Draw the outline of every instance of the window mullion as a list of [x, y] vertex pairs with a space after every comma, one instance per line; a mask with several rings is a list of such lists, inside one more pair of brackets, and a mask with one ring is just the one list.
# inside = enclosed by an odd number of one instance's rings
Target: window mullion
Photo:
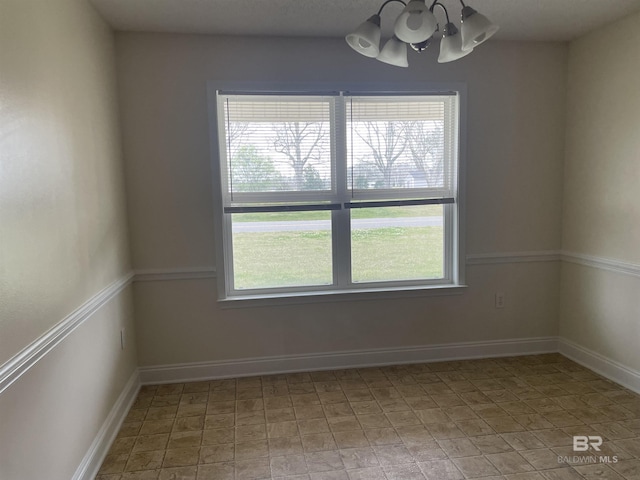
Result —
[[[340, 288], [347, 288], [351, 282], [351, 245], [350, 222], [350, 211], [346, 209], [332, 211], [333, 254], [334, 283]], [[338, 202], [342, 204], [350, 200], [347, 190], [347, 164], [345, 99], [342, 95], [335, 97], [333, 108], [332, 125], [335, 140], [333, 152], [334, 158], [334, 165], [335, 185]]]

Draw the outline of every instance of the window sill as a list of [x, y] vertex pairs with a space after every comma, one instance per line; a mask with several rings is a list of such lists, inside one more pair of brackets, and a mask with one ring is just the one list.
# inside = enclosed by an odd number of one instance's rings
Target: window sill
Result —
[[449, 285], [384, 288], [372, 288], [352, 290], [331, 290], [321, 291], [252, 295], [237, 296], [217, 300], [222, 309], [230, 308], [240, 308], [270, 306], [280, 306], [301, 304], [330, 303], [344, 301], [364, 301], [400, 298], [460, 295], [466, 290], [467, 285]]

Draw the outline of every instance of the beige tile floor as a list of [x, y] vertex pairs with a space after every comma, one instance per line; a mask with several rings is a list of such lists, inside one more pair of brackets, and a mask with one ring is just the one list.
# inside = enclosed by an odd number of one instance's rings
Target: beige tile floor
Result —
[[[295, 479], [303, 480], [450, 480], [472, 478], [491, 480], [640, 479], [640, 397], [557, 354], [303, 373], [143, 387], [100, 471], [98, 480], [162, 479], [203, 480]], [[617, 457], [618, 463], [603, 463], [589, 451], [580, 456], [572, 450], [573, 435], [600, 435], [604, 441], [597, 455]]]

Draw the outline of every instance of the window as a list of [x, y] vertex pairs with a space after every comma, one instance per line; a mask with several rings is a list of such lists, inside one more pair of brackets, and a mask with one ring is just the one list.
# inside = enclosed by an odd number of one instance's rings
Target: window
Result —
[[459, 184], [458, 179], [459, 93], [419, 95], [331, 94], [327, 95], [216, 93], [219, 155], [215, 164], [221, 205], [217, 205], [219, 218], [220, 270], [223, 299], [374, 290], [390, 290], [456, 286], [462, 282], [459, 264]]

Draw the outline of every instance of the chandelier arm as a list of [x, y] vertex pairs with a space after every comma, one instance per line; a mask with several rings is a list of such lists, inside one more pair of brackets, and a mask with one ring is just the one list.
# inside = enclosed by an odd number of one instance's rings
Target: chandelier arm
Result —
[[383, 11], [384, 7], [390, 3], [397, 2], [402, 4], [405, 6], [406, 6], [406, 2], [402, 0], [386, 0], [381, 6], [377, 14], [378, 16], [381, 15], [382, 11]]
[[444, 12], [446, 17], [446, 21], [448, 25], [450, 22], [448, 12], [445, 6], [441, 3], [436, 0], [436, 2], [435, 0], [430, 8], [430, 11], [431, 9], [432, 13], [435, 6], [440, 6]]

